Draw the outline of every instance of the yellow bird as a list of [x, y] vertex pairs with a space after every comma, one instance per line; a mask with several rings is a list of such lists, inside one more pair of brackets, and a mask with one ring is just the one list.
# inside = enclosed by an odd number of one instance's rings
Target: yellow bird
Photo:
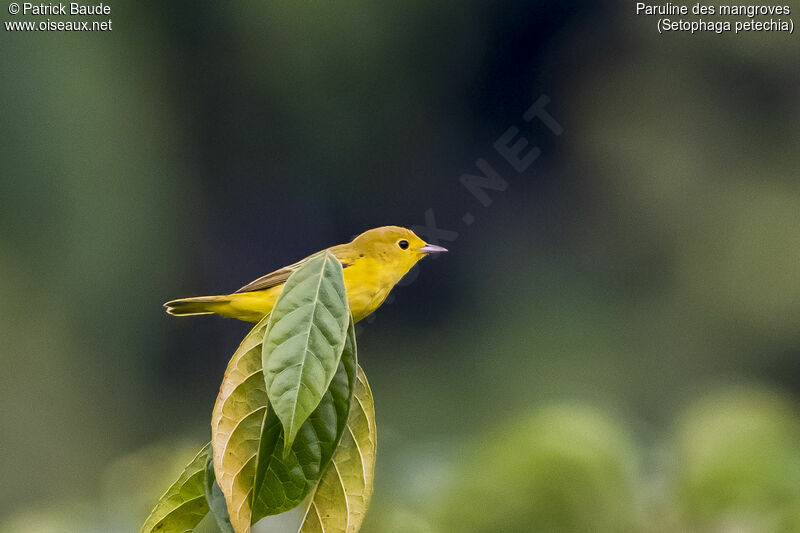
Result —
[[[418, 261], [429, 254], [448, 251], [443, 247], [426, 243], [409, 229], [395, 226], [385, 226], [366, 231], [349, 243], [328, 248], [342, 263], [344, 280], [349, 306], [356, 322], [365, 318], [381, 305], [391, 290]], [[169, 314], [178, 316], [214, 314], [250, 322], [257, 322], [271, 311], [289, 276], [303, 264], [307, 258], [260, 277], [231, 294], [177, 299], [164, 304]]]

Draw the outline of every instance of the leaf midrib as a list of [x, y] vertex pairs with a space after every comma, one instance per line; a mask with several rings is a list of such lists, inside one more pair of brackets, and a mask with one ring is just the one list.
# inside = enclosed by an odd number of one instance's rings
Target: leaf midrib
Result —
[[[324, 278], [324, 271], [330, 259], [328, 255], [325, 255], [321, 265], [313, 303], [314, 310], [316, 310], [319, 300], [320, 289]], [[312, 310], [308, 324], [303, 354], [307, 354], [309, 350], [309, 343], [311, 331], [314, 323], [313, 318], [316, 312]], [[303, 357], [300, 370], [298, 374], [298, 381], [296, 389], [294, 388], [291, 390], [297, 390], [299, 395], [299, 390], [303, 380], [303, 375], [305, 368], [307, 357]], [[298, 402], [294, 400], [290, 421], [292, 430], [295, 426], [295, 416]], [[285, 440], [288, 436], [288, 430], [284, 436]]]

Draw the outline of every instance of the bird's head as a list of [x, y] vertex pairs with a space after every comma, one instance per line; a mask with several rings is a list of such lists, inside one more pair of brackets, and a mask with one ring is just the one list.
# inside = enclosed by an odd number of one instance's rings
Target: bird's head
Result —
[[354, 239], [352, 243], [361, 254], [395, 265], [404, 274], [409, 270], [422, 258], [430, 254], [448, 251], [443, 247], [426, 243], [412, 231], [406, 228], [395, 226], [384, 226], [366, 231]]

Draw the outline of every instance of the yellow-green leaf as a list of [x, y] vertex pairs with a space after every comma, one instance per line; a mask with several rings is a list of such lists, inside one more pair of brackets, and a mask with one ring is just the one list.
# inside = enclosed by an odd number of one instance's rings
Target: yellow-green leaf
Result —
[[212, 442], [214, 458], [214, 469], [217, 481], [227, 503], [230, 521], [237, 533], [249, 533], [251, 519], [251, 495], [253, 487], [256, 459], [263, 420], [267, 407], [267, 398], [261, 366], [261, 344], [269, 317], [265, 317], [247, 335], [229, 362], [212, 414]]
[[376, 449], [376, 432], [373, 396], [363, 370], [359, 365], [356, 386], [348, 419], [347, 428], [324, 475], [306, 500], [304, 517], [298, 533], [356, 533], [360, 528], [366, 512], [372, 492]]
[[300, 428], [319, 404], [335, 375], [345, 342], [350, 315], [344, 286], [342, 265], [331, 252], [327, 251], [307, 260], [304, 265], [290, 276], [272, 311], [263, 342], [263, 374], [271, 408], [277, 416], [284, 429], [284, 455], [288, 453]]
[[206, 465], [210, 452], [210, 445], [206, 445], [185, 468], [178, 479], [166, 492], [161, 498], [141, 528], [141, 533], [182, 533], [192, 531], [208, 512], [209, 509], [205, 492], [205, 481]]

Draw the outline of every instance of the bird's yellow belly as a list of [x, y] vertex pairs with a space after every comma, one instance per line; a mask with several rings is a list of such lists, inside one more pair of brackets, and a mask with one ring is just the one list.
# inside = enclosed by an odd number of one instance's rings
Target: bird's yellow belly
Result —
[[349, 306], [354, 319], [357, 322], [368, 316], [378, 308], [384, 301], [391, 287], [387, 289], [358, 282], [354, 280], [348, 282], [347, 277], [345, 277], [345, 285]]
[[228, 296], [228, 301], [213, 310], [218, 314], [251, 322], [259, 322], [266, 314], [270, 313], [278, 297], [282, 291], [284, 285], [280, 285], [269, 289], [242, 293], [235, 293]]

